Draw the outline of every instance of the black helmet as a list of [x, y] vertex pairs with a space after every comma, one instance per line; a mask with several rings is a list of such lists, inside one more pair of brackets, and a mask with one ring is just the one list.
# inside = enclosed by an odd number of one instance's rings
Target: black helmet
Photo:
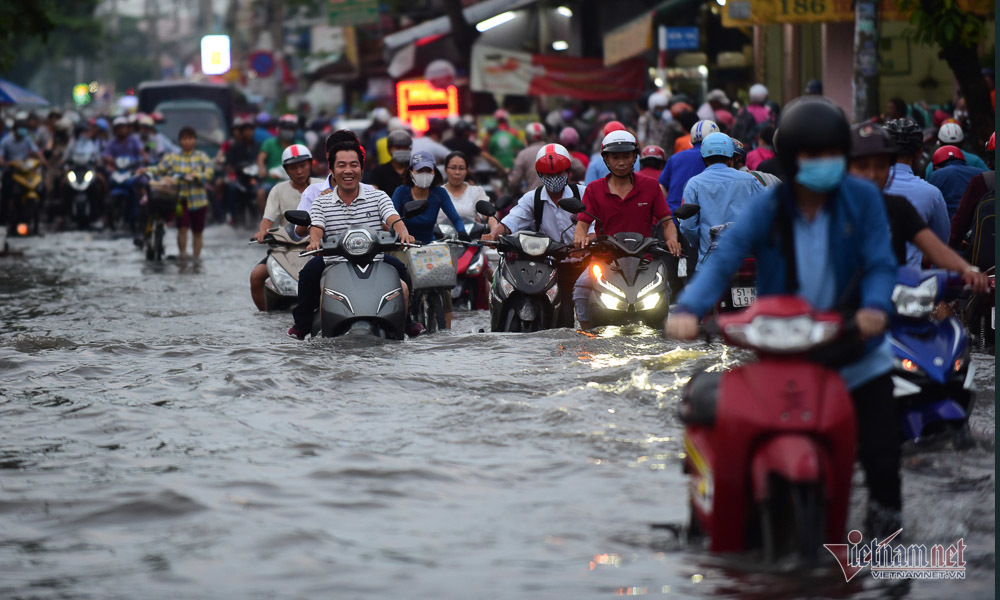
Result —
[[785, 173], [793, 180], [797, 170], [797, 154], [804, 150], [820, 150], [832, 148], [840, 149], [845, 156], [850, 152], [850, 126], [842, 110], [829, 100], [821, 97], [802, 97], [786, 106], [779, 121], [775, 138], [775, 147], [778, 159]]
[[851, 128], [851, 145], [850, 158], [877, 155], [895, 155], [897, 150], [893, 139], [884, 127], [876, 123], [867, 122], [856, 125]]
[[923, 134], [921, 128], [912, 120], [906, 117], [888, 121], [885, 126], [885, 129], [893, 139], [899, 152], [911, 155], [916, 153], [922, 147], [923, 141]]

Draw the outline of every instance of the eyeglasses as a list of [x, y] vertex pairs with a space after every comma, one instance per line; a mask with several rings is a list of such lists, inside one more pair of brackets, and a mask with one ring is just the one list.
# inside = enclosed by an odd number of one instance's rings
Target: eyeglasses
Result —
[[466, 171], [468, 167], [462, 166], [450, 166], [446, 168], [446, 169], [450, 171]]

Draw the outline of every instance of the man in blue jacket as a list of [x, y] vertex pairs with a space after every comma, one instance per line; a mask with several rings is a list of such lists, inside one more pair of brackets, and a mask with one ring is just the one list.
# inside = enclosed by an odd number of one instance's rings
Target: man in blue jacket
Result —
[[889, 225], [879, 190], [872, 183], [845, 175], [850, 142], [849, 126], [840, 109], [825, 99], [802, 98], [784, 110], [777, 130], [777, 156], [791, 183], [774, 186], [753, 197], [678, 298], [678, 305], [666, 324], [667, 335], [679, 339], [696, 338], [700, 318], [708, 312], [727, 287], [729, 279], [746, 255], [757, 255], [758, 296], [794, 293], [808, 300], [816, 309], [852, 312], [861, 336], [867, 340], [865, 352], [858, 360], [841, 368], [840, 373], [851, 393], [857, 417], [859, 454], [870, 493], [865, 534], [881, 536], [895, 532], [901, 523], [900, 462], [900, 415], [889, 374], [893, 366], [889, 346], [883, 335], [891, 303], [897, 265], [890, 246]]

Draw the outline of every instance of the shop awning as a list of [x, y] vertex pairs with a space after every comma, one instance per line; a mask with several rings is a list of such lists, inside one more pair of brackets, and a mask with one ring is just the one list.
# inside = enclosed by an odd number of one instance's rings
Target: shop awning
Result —
[[[385, 48], [391, 52], [407, 45], [429, 37], [445, 35], [450, 33], [451, 25], [448, 16], [442, 16], [396, 32], [386, 36], [383, 40]], [[467, 22], [473, 25], [505, 12], [519, 9], [537, 2], [539, 0], [487, 0], [465, 8], [463, 14]]]

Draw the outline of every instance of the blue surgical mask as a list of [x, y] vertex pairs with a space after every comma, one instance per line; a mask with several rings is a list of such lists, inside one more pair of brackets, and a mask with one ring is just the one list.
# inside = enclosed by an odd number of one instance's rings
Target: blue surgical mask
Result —
[[28, 129], [23, 127], [20, 127], [16, 129], [16, 133], [21, 137], [27, 137], [29, 132], [28, 133]]
[[813, 191], [822, 193], [829, 192], [837, 187], [843, 179], [846, 173], [847, 162], [844, 156], [822, 158], [798, 160], [798, 170], [795, 180], [805, 187]]

